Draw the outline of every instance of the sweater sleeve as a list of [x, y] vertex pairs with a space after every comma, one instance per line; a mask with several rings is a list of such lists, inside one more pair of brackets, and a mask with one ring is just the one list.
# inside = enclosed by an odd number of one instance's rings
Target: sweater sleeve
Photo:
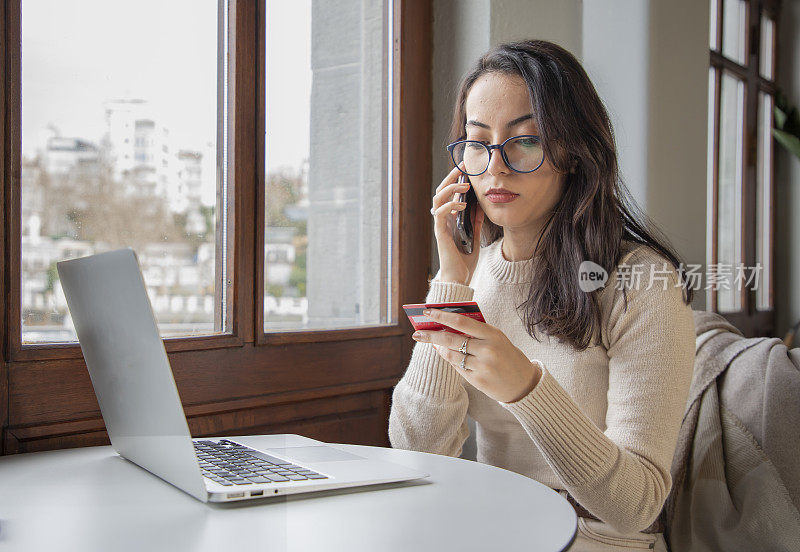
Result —
[[[664, 270], [663, 259], [648, 254], [637, 261], [647, 268], [638, 285], [626, 290], [627, 308], [621, 291], [614, 289], [612, 280], [601, 299], [603, 318], [603, 342], [609, 358], [609, 384], [605, 431], [601, 430], [586, 416], [545, 367], [539, 383], [528, 395], [513, 403], [500, 403], [517, 418], [572, 496], [596, 517], [623, 532], [644, 530], [658, 517], [671, 486], [670, 467], [691, 381], [694, 359], [694, 324], [690, 307], [682, 301], [682, 287], [676, 287], [677, 273], [671, 268]], [[668, 275], [665, 283], [657, 282], [648, 290], [650, 275], [657, 272]]]
[[[431, 344], [418, 342], [414, 347], [410, 363], [405, 374], [394, 389], [389, 420], [389, 437], [392, 447], [458, 457], [469, 434], [467, 419], [468, 398], [462, 378], [452, 366], [441, 358]], [[425, 302], [431, 303], [467, 301], [472, 299], [473, 289], [464, 285], [433, 279]]]

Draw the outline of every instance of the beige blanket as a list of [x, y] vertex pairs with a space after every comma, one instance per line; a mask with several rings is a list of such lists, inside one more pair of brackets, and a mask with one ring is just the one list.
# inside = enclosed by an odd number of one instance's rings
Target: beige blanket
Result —
[[713, 551], [800, 551], [800, 372], [800, 348], [788, 350], [778, 338], [745, 338], [720, 315], [703, 311], [694, 311], [697, 351], [692, 385], [672, 467], [673, 489], [664, 510], [668, 541], [674, 552]]

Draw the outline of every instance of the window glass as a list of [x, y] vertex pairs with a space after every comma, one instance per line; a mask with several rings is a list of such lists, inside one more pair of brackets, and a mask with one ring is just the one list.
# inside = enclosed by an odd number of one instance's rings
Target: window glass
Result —
[[124, 247], [133, 247], [139, 257], [145, 281], [162, 335], [169, 336], [215, 333], [224, 330], [225, 310], [226, 253], [221, 235], [227, 221], [220, 219], [224, 160], [223, 124], [225, 53], [217, 46], [228, 44], [224, 36], [226, 2], [214, 0], [139, 0], [135, 2], [27, 0], [22, 3], [22, 141], [22, 267], [21, 325], [23, 343], [76, 340], [56, 269], [57, 261]]
[[265, 331], [295, 329], [325, 329], [388, 323], [390, 279], [390, 214], [389, 144], [390, 66], [388, 46], [390, 3], [378, 0], [333, 2], [266, 2], [265, 183], [264, 319]]
[[724, 0], [723, 9], [723, 35], [722, 39], [723, 55], [743, 65], [747, 62], [746, 58], [747, 38], [747, 3], [743, 0]]
[[717, 281], [714, 285], [718, 291], [718, 311], [737, 311], [741, 309], [741, 297], [734, 283], [736, 269], [742, 262], [742, 205], [744, 110], [744, 83], [728, 72], [723, 72], [721, 85], [718, 200], [717, 201], [717, 266], [711, 271], [715, 273]]
[[774, 57], [774, 21], [764, 14], [761, 19], [760, 52], [760, 73], [762, 77], [770, 80], [774, 78], [774, 69], [773, 65]]
[[758, 125], [756, 208], [756, 255], [758, 282], [756, 289], [756, 305], [758, 310], [769, 310], [772, 306], [772, 299], [770, 295], [769, 285], [772, 267], [770, 261], [771, 242], [770, 229], [772, 202], [772, 176], [773, 172], [772, 127], [773, 99], [771, 95], [759, 92]]
[[[707, 166], [707, 236], [709, 236], [706, 243], [706, 258], [710, 260], [713, 258], [712, 241], [711, 236], [713, 236], [713, 210], [716, 187], [717, 183], [715, 179], [716, 148], [715, 139], [717, 129], [716, 124], [715, 108], [717, 79], [717, 70], [712, 66], [709, 70], [708, 109]], [[711, 305], [711, 288], [706, 289], [706, 297], [707, 305]]]
[[713, 50], [719, 50], [718, 22], [719, 0], [710, 0], [710, 15], [709, 26], [710, 48]]

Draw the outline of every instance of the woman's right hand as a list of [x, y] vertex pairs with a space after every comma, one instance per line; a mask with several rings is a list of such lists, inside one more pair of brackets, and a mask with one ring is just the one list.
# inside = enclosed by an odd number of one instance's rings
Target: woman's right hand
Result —
[[454, 193], [465, 193], [472, 184], [467, 183], [459, 184], [458, 179], [460, 172], [458, 168], [454, 167], [437, 188], [433, 200], [433, 205], [431, 212], [434, 217], [434, 231], [437, 242], [437, 246], [440, 265], [440, 280], [444, 282], [454, 282], [466, 285], [470, 282], [472, 274], [476, 266], [479, 254], [481, 229], [485, 215], [479, 204], [475, 205], [471, 218], [473, 222], [474, 236], [472, 254], [466, 255], [459, 250], [453, 238], [453, 229], [455, 225], [456, 213], [466, 208], [466, 202], [459, 202], [455, 201]]

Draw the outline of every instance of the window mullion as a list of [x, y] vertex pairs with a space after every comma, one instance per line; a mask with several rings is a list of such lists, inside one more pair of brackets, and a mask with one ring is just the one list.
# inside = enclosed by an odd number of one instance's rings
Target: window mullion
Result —
[[[742, 195], [743, 220], [744, 224], [742, 257], [745, 267], [755, 267], [756, 255], [756, 200], [757, 130], [759, 59], [760, 31], [759, 25], [760, 15], [760, 2], [753, 0], [749, 3], [747, 13], [748, 17], [747, 48], [747, 74], [745, 90], [745, 136], [744, 161], [745, 165]], [[749, 287], [741, 286], [742, 312], [749, 316], [755, 313], [754, 291]]]
[[233, 191], [229, 197], [233, 198], [233, 219], [230, 225], [232, 229], [234, 278], [232, 284], [232, 296], [231, 311], [233, 332], [247, 342], [254, 342], [254, 321], [256, 273], [256, 195], [258, 158], [256, 113], [258, 112], [258, 80], [261, 73], [258, 67], [259, 6], [254, 1], [234, 0], [231, 4], [230, 24], [232, 29], [233, 51], [229, 72], [229, 113], [233, 115], [233, 131], [229, 133], [229, 160]]
[[[4, 214], [0, 229], [0, 285], [4, 299], [8, 296], [6, 288], [6, 272], [8, 264], [7, 235], [7, 228], [9, 220], [8, 211], [6, 203], [6, 191], [8, 187], [9, 175], [7, 171], [10, 157], [9, 146], [7, 110], [9, 105], [7, 96], [10, 79], [6, 76], [0, 89], [0, 127], [3, 131], [0, 135], [0, 177], [2, 181], [0, 188], [0, 206]], [[6, 2], [0, 9], [0, 42], [0, 72], [4, 75], [8, 75], [8, 68], [7, 64], [9, 55], [8, 45], [9, 41], [7, 34], [9, 17], [7, 12], [11, 9], [10, 2]], [[6, 323], [7, 318], [8, 304], [6, 300], [0, 300], [0, 373], [0, 389], [5, 390], [5, 365], [8, 347], [8, 339]], [[0, 392], [0, 410], [6, 402], [4, 392]], [[4, 422], [4, 418], [0, 416], [0, 422]]]
[[20, 167], [21, 153], [20, 139], [21, 135], [21, 73], [20, 69], [21, 49], [21, 0], [5, 2], [4, 63], [4, 130], [4, 190], [5, 194], [3, 206], [5, 216], [4, 267], [4, 279], [3, 283], [5, 295], [9, 300], [5, 302], [5, 324], [4, 333], [6, 359], [13, 359], [21, 348], [21, 270], [20, 219], [21, 203], [20, 199], [21, 173]]

